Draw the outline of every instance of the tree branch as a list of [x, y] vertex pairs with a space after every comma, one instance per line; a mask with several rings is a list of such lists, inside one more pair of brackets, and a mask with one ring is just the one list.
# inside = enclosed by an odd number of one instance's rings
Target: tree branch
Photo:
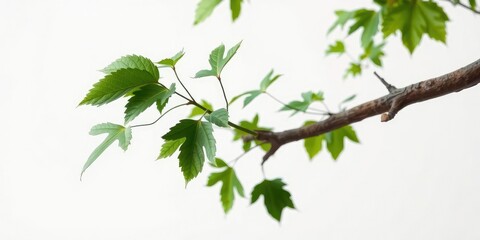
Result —
[[480, 83], [480, 58], [478, 60], [464, 67], [452, 72], [439, 77], [416, 83], [403, 88], [396, 89], [384, 96], [368, 102], [359, 105], [348, 110], [335, 114], [324, 120], [308, 126], [287, 130], [280, 132], [262, 131], [258, 131], [255, 139], [271, 143], [271, 149], [263, 156], [263, 162], [269, 159], [279, 148], [285, 144], [307, 138], [323, 134], [350, 124], [362, 121], [363, 119], [382, 114], [381, 122], [391, 121], [400, 110], [409, 105], [463, 90], [474, 86]]

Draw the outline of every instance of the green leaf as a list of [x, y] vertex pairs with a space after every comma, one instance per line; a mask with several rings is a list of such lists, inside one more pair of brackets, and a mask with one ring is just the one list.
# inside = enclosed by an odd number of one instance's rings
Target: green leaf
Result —
[[356, 31], [360, 28], [364, 28], [361, 36], [361, 42], [363, 48], [367, 47], [370, 42], [371, 42], [378, 31], [379, 20], [381, 15], [375, 11], [371, 10], [364, 9], [360, 9], [355, 12], [354, 16], [355, 22], [350, 28], [348, 34], [351, 34]]
[[161, 137], [165, 140], [176, 140], [185, 138], [184, 142], [180, 147], [179, 161], [182, 172], [187, 183], [199, 174], [202, 170], [204, 164], [205, 156], [206, 155], [209, 161], [215, 164], [215, 155], [216, 149], [212, 126], [209, 122], [198, 121], [189, 119], [182, 119], [179, 123], [172, 127], [168, 133]]
[[93, 151], [84, 165], [81, 173], [81, 177], [85, 171], [113, 142], [118, 141], [121, 148], [125, 151], [130, 143], [132, 137], [131, 133], [131, 129], [129, 127], [125, 128], [124, 126], [111, 123], [104, 123], [93, 126], [89, 134], [91, 135], [108, 134], [105, 140]]
[[385, 43], [382, 43], [378, 45], [375, 45], [373, 41], [364, 49], [366, 51], [359, 57], [362, 59], [369, 58], [374, 64], [378, 66], [382, 66], [382, 63], [381, 58], [386, 54], [383, 52], [383, 48], [385, 45]]
[[229, 115], [228, 117], [228, 112], [225, 108], [221, 108], [212, 112], [212, 113], [205, 117], [205, 119], [214, 124], [220, 127], [228, 127], [228, 121]]
[[[191, 117], [200, 116], [204, 114], [205, 112], [204, 110], [200, 108], [195, 106], [192, 110], [192, 111], [188, 117], [191, 118]], [[210, 110], [213, 110], [213, 106], [208, 102], [204, 100], [201, 100], [201, 105]]]
[[161, 148], [161, 150], [157, 160], [159, 159], [166, 158], [171, 156], [176, 152], [180, 145], [184, 143], [185, 139], [186, 138], [179, 138], [181, 139], [171, 140], [165, 141]]
[[176, 91], [176, 87], [175, 83], [172, 83], [170, 86], [170, 87], [167, 92], [163, 95], [162, 96], [161, 98], [156, 101], [157, 109], [160, 113], [162, 113], [170, 98]]
[[209, 164], [213, 167], [218, 168], [228, 167], [227, 163], [221, 159], [220, 158], [216, 158], [215, 160], [215, 164]]
[[230, 0], [230, 4], [232, 19], [234, 21], [238, 18], [241, 12], [241, 5], [243, 0]]
[[[326, 136], [322, 134], [322, 135], [317, 136], [304, 139], [304, 146], [306, 151], [309, 156], [310, 160], [312, 160], [322, 149], [322, 142], [324, 141], [325, 137]], [[308, 126], [313, 124], [317, 122], [314, 121], [308, 121], [304, 123], [304, 126]]]
[[184, 56], [185, 52], [183, 50], [172, 56], [174, 57], [163, 59], [157, 63], [163, 67], [169, 67], [174, 68], [177, 62]]
[[345, 47], [343, 42], [341, 41], [336, 41], [335, 44], [333, 44], [329, 45], [327, 50], [326, 53], [327, 55], [334, 54], [334, 53], [337, 54], [341, 55], [345, 53]]
[[[131, 121], [148, 108], [152, 105], [157, 102], [159, 106], [165, 106], [167, 102], [169, 97], [176, 91], [173, 83], [172, 85], [173, 91], [172, 93], [172, 89], [168, 89], [162, 86], [152, 84], [146, 85], [142, 87], [138, 90], [133, 93], [133, 97], [130, 98], [126, 106], [125, 115], [125, 124]], [[164, 108], [162, 107], [160, 111]]]
[[[256, 131], [254, 130], [268, 131], [272, 130], [271, 128], [263, 127], [262, 127], [258, 125], [259, 121], [259, 117], [257, 113], [252, 120], [253, 121], [248, 121], [244, 120], [239, 123], [240, 126], [244, 128]], [[246, 136], [250, 135], [249, 134], [235, 128], [234, 130], [234, 134], [233, 141], [236, 141], [242, 139], [242, 137]], [[243, 150], [246, 151], [250, 149], [251, 147], [252, 142], [243, 142]], [[268, 144], [264, 144], [260, 146], [264, 151], [268, 151], [272, 145]], [[259, 141], [254, 141], [257, 145], [262, 143]]]
[[155, 80], [159, 80], [159, 72], [157, 68], [153, 62], [149, 59], [142, 56], [134, 55], [128, 55], [120, 58], [116, 60], [108, 66], [100, 71], [104, 72], [106, 74], [110, 74], [117, 71], [121, 69], [134, 69], [143, 70], [149, 73]]
[[274, 180], [265, 180], [259, 184], [255, 186], [251, 194], [251, 204], [255, 203], [259, 199], [260, 195], [263, 195], [265, 205], [269, 214], [278, 221], [281, 221], [281, 216], [284, 208], [288, 207], [294, 209], [295, 209], [294, 205], [291, 199], [291, 194], [284, 189], [285, 183], [280, 179], [276, 179]]
[[219, 160], [225, 164], [225, 170], [221, 172], [216, 172], [211, 174], [208, 179], [207, 186], [213, 186], [219, 182], [222, 182], [222, 186], [220, 192], [221, 200], [224, 211], [226, 214], [232, 208], [234, 201], [235, 197], [234, 190], [236, 190], [238, 194], [242, 197], [244, 197], [244, 190], [242, 185], [237, 177], [235, 172], [233, 168], [227, 166], [224, 162]]
[[269, 86], [277, 80], [281, 75], [278, 74], [274, 75], [274, 70], [272, 69], [264, 78], [261, 82], [260, 85], [260, 90], [264, 92], [266, 91]]
[[203, 21], [208, 17], [210, 16], [213, 11], [222, 0], [201, 0], [197, 6], [195, 15], [195, 19], [194, 23], [195, 25]]
[[85, 97], [80, 103], [79, 105], [83, 105], [87, 104], [100, 106], [106, 104], [115, 100], [136, 89], [149, 84], [157, 83], [158, 78], [154, 77], [148, 72], [144, 70], [134, 69], [126, 68], [128, 69], [120, 69], [107, 75], [102, 79], [98, 82], [93, 85], [93, 87]]
[[360, 64], [356, 63], [350, 63], [350, 65], [346, 72], [344, 76], [344, 78], [347, 78], [350, 74], [353, 77], [360, 75], [361, 75], [362, 71], [362, 66]]
[[347, 11], [339, 10], [334, 12], [337, 16], [337, 19], [327, 32], [330, 33], [334, 30], [339, 26], [342, 28], [346, 25], [345, 24], [355, 16], [355, 12], [353, 11]]
[[359, 143], [359, 141], [354, 130], [351, 126], [346, 126], [332, 131], [325, 134], [325, 139], [327, 144], [327, 148], [331, 154], [332, 158], [336, 160], [344, 148], [344, 138], [349, 138], [352, 142]]
[[302, 100], [300, 101], [292, 101], [290, 102], [286, 105], [281, 108], [280, 111], [293, 111], [292, 115], [294, 115], [299, 112], [306, 112], [309, 107], [312, 103], [316, 101], [320, 102], [324, 100], [323, 93], [324, 92], [319, 91], [318, 93], [314, 93], [311, 91], [307, 92], [302, 93]]
[[473, 10], [477, 9], [476, 8], [476, 4], [477, 6], [476, 0], [469, 0], [470, 8]]
[[228, 51], [226, 56], [224, 57], [225, 50], [225, 46], [222, 44], [218, 47], [213, 50], [210, 55], [209, 61], [211, 68], [210, 70], [202, 70], [198, 72], [195, 76], [195, 78], [199, 78], [203, 77], [212, 76], [219, 78], [223, 69], [226, 65], [236, 53], [242, 42], [240, 42], [237, 44]]
[[443, 9], [434, 2], [430, 1], [404, 1], [389, 10], [384, 18], [382, 30], [385, 38], [397, 31], [402, 32], [402, 41], [405, 46], [412, 53], [421, 41], [423, 35], [426, 34], [431, 38], [446, 43], [446, 23], [449, 19]]

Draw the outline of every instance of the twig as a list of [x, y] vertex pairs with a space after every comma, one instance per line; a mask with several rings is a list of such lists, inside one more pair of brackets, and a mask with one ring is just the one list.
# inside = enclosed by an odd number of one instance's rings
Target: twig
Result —
[[221, 78], [219, 75], [217, 78], [221, 87], [221, 88], [225, 102], [226, 106], [226, 110], [228, 111], [229, 107], [228, 99], [227, 98], [224, 87], [222, 83]]
[[183, 83], [180, 79], [178, 75], [175, 67], [172, 67], [172, 71], [173, 70], [176, 77], [176, 78], [187, 93], [190, 97], [192, 101], [195, 101], [194, 97], [193, 97]]
[[182, 103], [184, 104], [180, 104], [173, 107], [168, 110], [162, 114], [154, 121], [150, 123], [144, 124], [134, 125], [129, 128], [132, 128], [148, 126], [155, 124], [157, 122], [164, 116], [171, 111], [182, 106], [184, 106], [189, 104], [191, 103]]
[[389, 92], [390, 93], [394, 92], [394, 91], [398, 89], [394, 86], [388, 83], [385, 79], [380, 76], [375, 72], [374, 73], [374, 74], [381, 82], [387, 89]]

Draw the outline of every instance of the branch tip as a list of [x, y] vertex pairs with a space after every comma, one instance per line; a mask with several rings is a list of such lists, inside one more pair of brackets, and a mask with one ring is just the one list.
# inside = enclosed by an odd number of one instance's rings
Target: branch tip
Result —
[[387, 89], [389, 92], [390, 93], [391, 93], [397, 89], [396, 87], [390, 84], [376, 72], [374, 72], [374, 74], [381, 82]]

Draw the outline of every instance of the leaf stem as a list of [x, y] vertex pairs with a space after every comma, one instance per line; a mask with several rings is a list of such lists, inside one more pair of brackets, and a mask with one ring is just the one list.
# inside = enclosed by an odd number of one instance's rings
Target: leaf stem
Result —
[[188, 105], [191, 103], [182, 103], [184, 104], [180, 104], [173, 107], [168, 110], [162, 114], [154, 121], [150, 123], [144, 124], [134, 125], [129, 128], [132, 128], [148, 126], [155, 124], [157, 122], [164, 116], [171, 111], [182, 106]]
[[178, 75], [175, 67], [172, 67], [172, 69], [176, 77], [176, 78], [183, 88], [187, 93], [190, 97], [192, 101], [195, 101], [194, 97], [193, 97], [183, 83], [180, 79]]
[[229, 105], [225, 91], [224, 87], [222, 83], [221, 78], [219, 75], [217, 78], [221, 87], [225, 102], [226, 106], [226, 109], [228, 113]]
[[238, 161], [238, 160], [244, 156], [252, 150], [265, 144], [267, 144], [267, 142], [263, 142], [250, 148], [238, 156], [229, 163], [233, 168], [235, 165]]

